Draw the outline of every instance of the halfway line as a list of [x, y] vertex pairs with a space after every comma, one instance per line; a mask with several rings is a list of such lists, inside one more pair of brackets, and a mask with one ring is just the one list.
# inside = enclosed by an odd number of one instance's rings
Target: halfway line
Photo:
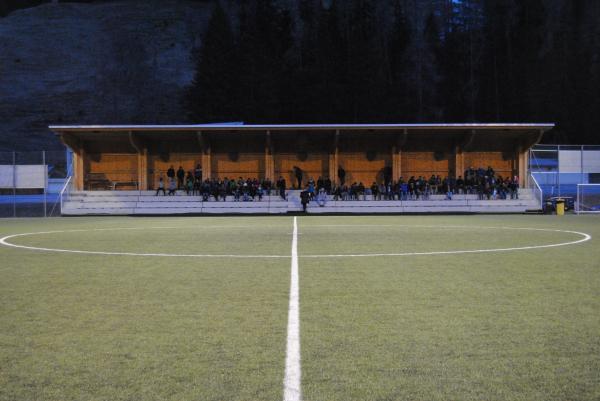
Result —
[[287, 337], [286, 362], [284, 384], [284, 401], [298, 401], [302, 400], [301, 393], [300, 340], [299, 300], [298, 258], [297, 247], [297, 218], [294, 216], [293, 225], [293, 232], [291, 252], [291, 271], [290, 292], [288, 316]]

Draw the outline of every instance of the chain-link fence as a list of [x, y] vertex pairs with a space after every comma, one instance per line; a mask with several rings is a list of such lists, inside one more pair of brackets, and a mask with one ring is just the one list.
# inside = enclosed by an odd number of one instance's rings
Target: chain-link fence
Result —
[[530, 172], [539, 184], [546, 198], [551, 197], [577, 197], [577, 184], [589, 184], [600, 183], [600, 146], [562, 145], [535, 145], [530, 152]]
[[65, 183], [66, 179], [70, 174], [70, 157], [67, 151], [40, 151], [36, 152], [0, 152], [0, 217], [35, 217], [56, 216], [60, 215], [59, 195]]

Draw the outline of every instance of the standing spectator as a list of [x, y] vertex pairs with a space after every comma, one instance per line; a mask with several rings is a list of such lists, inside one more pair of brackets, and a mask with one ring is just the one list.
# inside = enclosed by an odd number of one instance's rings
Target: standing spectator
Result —
[[174, 179], [175, 177], [175, 172], [174, 167], [175, 166], [171, 165], [168, 170], [167, 172], [167, 176], [169, 180], [167, 181], [170, 181], [170, 179]]
[[342, 166], [340, 165], [338, 168], [337, 174], [339, 179], [339, 184], [340, 186], [344, 186], [345, 182], [346, 173]]
[[300, 195], [302, 207], [303, 207], [303, 212], [306, 213], [307, 211], [307, 204], [309, 203], [310, 195], [308, 192], [309, 191], [303, 190]]
[[177, 172], [177, 189], [181, 189], [184, 185], [185, 172], [181, 165], [178, 169]]
[[285, 180], [281, 175], [277, 181], [276, 185], [279, 192], [280, 197], [284, 200], [286, 199], [285, 191], [286, 189], [286, 182]]
[[298, 189], [301, 189], [302, 187], [303, 172], [301, 168], [297, 166], [294, 166], [293, 168], [296, 179], [298, 183]]
[[188, 173], [186, 179], [185, 188], [187, 195], [193, 195], [194, 185], [194, 178], [191, 171], [189, 172]]
[[197, 181], [201, 181], [202, 179], [202, 168], [200, 164], [197, 164], [197, 165], [194, 171], [194, 179]]
[[519, 199], [518, 196], [519, 184], [519, 180], [518, 176], [514, 175], [513, 179], [510, 184], [511, 198], [512, 199]]

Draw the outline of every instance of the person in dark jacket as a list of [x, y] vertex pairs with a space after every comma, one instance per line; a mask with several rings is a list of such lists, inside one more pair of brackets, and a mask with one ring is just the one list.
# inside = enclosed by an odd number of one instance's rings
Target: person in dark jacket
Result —
[[184, 188], [184, 184], [185, 172], [181, 165], [177, 171], [177, 188], [180, 189]]
[[298, 184], [298, 189], [301, 189], [302, 187], [303, 172], [301, 168], [297, 166], [294, 166], [293, 168], [295, 176], [297, 180]]
[[342, 166], [340, 165], [338, 168], [337, 174], [339, 179], [339, 184], [340, 186], [344, 186], [345, 182], [346, 173]]
[[276, 185], [279, 192], [280, 197], [284, 200], [286, 199], [285, 191], [286, 189], [286, 181], [281, 175], [277, 181]]
[[167, 177], [170, 179], [174, 179], [175, 177], [175, 171], [173, 165], [171, 165], [169, 169], [167, 171]]
[[307, 211], [307, 204], [308, 204], [310, 199], [310, 195], [308, 191], [307, 190], [303, 190], [300, 195], [301, 203], [303, 208], [303, 212], [306, 213]]

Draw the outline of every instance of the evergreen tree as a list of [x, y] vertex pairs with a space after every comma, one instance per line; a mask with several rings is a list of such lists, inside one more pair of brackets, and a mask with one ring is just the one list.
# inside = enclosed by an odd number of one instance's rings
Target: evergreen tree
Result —
[[380, 111], [379, 107], [384, 101], [385, 78], [381, 61], [383, 52], [377, 29], [378, 25], [376, 18], [374, 1], [370, 0], [353, 0], [349, 24], [348, 51], [348, 97], [351, 102], [352, 122], [375, 122]]
[[535, 119], [539, 117], [540, 111], [539, 105], [544, 95], [539, 91], [540, 83], [537, 77], [543, 69], [541, 58], [544, 36], [545, 10], [542, 0], [517, 0], [516, 5], [516, 20], [511, 32], [509, 52], [509, 83], [511, 91], [507, 106], [509, 119], [520, 120]]
[[396, 0], [394, 6], [394, 20], [388, 43], [389, 45], [389, 57], [391, 76], [391, 81], [387, 98], [389, 99], [386, 112], [386, 119], [390, 121], [408, 121], [412, 120], [411, 109], [412, 102], [408, 94], [408, 71], [407, 64], [409, 61], [409, 57], [407, 53], [411, 38], [411, 28], [402, 4], [402, 0]]
[[236, 66], [236, 49], [230, 21], [221, 5], [217, 1], [208, 24], [207, 30], [204, 36], [201, 49], [197, 52], [196, 71], [194, 81], [188, 91], [186, 100], [190, 117], [193, 121], [219, 121], [238, 120], [238, 106], [237, 97], [238, 73]]
[[281, 103], [287, 93], [290, 74], [287, 51], [292, 47], [292, 22], [289, 11], [278, 9], [272, 0], [256, 0], [253, 5], [242, 4], [240, 14], [240, 37], [239, 41], [241, 70], [239, 75], [242, 91], [240, 95], [246, 106], [243, 111], [244, 120], [250, 122], [279, 122], [284, 114]]

